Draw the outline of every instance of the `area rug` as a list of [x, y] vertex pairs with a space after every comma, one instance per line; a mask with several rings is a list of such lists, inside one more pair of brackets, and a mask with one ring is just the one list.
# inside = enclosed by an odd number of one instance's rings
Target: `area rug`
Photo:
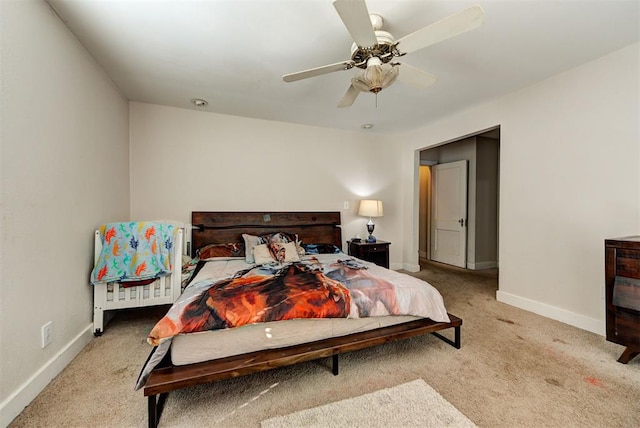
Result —
[[360, 396], [266, 420], [261, 422], [262, 428], [315, 427], [477, 427], [471, 421], [423, 380], [418, 379], [411, 382]]

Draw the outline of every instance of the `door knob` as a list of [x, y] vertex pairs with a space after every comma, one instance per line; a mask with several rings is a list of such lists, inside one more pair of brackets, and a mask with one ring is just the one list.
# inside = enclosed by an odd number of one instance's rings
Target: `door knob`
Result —
[[464, 219], [460, 218], [462, 219], [458, 220], [458, 223], [462, 226], [460, 227], [464, 227]]

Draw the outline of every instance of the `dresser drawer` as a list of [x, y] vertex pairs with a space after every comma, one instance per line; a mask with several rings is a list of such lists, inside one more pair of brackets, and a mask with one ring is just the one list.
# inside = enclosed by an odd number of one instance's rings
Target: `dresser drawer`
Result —
[[631, 310], [636, 311], [640, 313], [640, 280], [632, 278], [616, 276], [614, 282], [613, 289], [612, 304], [617, 307], [625, 308]]
[[616, 249], [616, 259], [615, 263], [616, 269], [616, 276], [638, 279], [640, 279], [640, 251], [628, 249]]
[[386, 245], [369, 245], [362, 251], [370, 253], [375, 252], [387, 252], [388, 250], [388, 246]]
[[640, 312], [626, 310], [621, 308], [616, 308], [615, 327], [615, 342], [640, 349]]

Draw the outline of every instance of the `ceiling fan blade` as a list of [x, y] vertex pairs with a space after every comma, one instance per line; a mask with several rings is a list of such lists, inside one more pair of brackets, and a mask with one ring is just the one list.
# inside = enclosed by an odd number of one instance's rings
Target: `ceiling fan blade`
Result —
[[412, 66], [410, 66], [405, 63], [401, 63], [399, 66], [400, 68], [398, 76], [398, 80], [404, 83], [412, 86], [419, 89], [423, 89], [433, 84], [437, 81], [437, 76], [433, 75], [429, 73]]
[[341, 100], [337, 106], [340, 108], [351, 106], [355, 101], [360, 91], [356, 89], [353, 85], [350, 85], [350, 86]]
[[434, 23], [402, 38], [397, 41], [399, 51], [406, 53], [413, 52], [476, 28], [483, 23], [485, 14], [484, 10], [478, 5], [474, 5], [462, 11]]
[[373, 29], [366, 4], [364, 0], [335, 0], [333, 4], [340, 17], [350, 34], [352, 38], [358, 47], [374, 47], [377, 43], [377, 39]]
[[330, 73], [335, 71], [348, 70], [354, 66], [355, 62], [350, 60], [337, 63], [314, 68], [298, 72], [283, 75], [283, 80], [286, 82], [291, 82], [308, 78]]

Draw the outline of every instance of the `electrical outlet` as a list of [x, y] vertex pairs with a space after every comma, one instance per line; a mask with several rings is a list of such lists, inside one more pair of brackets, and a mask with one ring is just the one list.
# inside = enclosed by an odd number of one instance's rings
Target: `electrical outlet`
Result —
[[343, 204], [343, 208], [344, 210], [348, 210], [349, 208], [349, 201], [344, 201]]
[[42, 348], [44, 348], [50, 344], [52, 340], [52, 321], [50, 321], [41, 327], [41, 334]]

